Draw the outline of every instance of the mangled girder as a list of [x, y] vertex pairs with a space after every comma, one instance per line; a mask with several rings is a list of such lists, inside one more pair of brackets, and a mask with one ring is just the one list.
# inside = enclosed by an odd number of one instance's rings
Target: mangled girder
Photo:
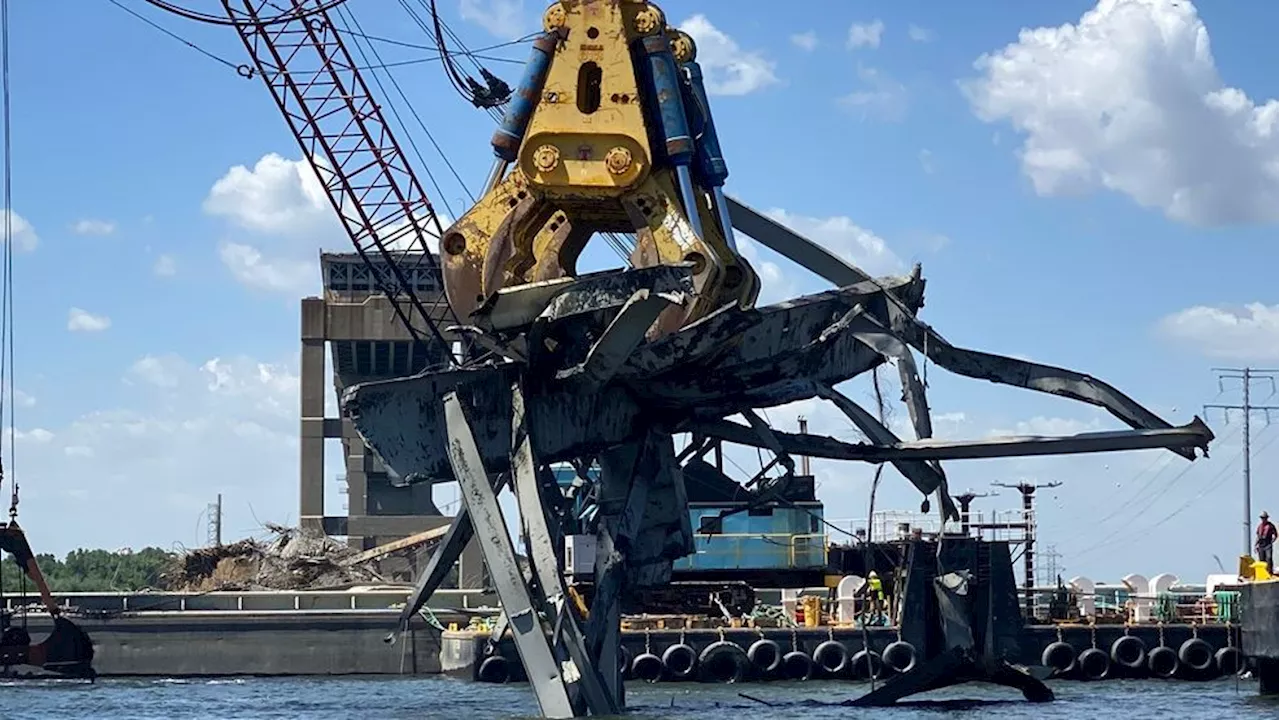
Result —
[[[607, 375], [577, 372], [618, 323], [619, 312], [633, 305], [638, 293], [677, 295], [683, 286], [680, 266], [598, 274], [561, 284], [559, 291], [539, 297], [540, 312], [525, 311], [534, 320], [502, 330], [522, 337], [528, 362], [503, 362], [358, 385], [345, 392], [343, 405], [359, 433], [408, 482], [453, 480], [445, 448], [444, 395], [455, 390], [472, 406], [491, 410], [471, 421], [484, 462], [491, 472], [504, 472], [511, 449], [508, 428], [512, 382], [537, 367], [537, 381], [528, 383], [527, 408], [537, 456], [543, 464], [592, 456], [642, 436], [651, 426], [671, 434], [697, 428], [733, 433], [723, 419], [743, 412], [816, 397], [832, 398], [873, 439], [873, 444], [832, 446], [830, 452], [847, 459], [894, 463], [923, 494], [934, 493], [945, 480], [936, 460], [1164, 447], [1190, 458], [1214, 436], [1200, 420], [1176, 429], [1112, 387], [1077, 372], [954, 347], [913, 317], [923, 302], [923, 282], [918, 269], [910, 276], [862, 281], [852, 286], [796, 298], [773, 306], [744, 310], [732, 305], [658, 341], [642, 343], [622, 362], [609, 362]], [[878, 338], [917, 347], [941, 366], [970, 376], [1069, 397], [1103, 407], [1136, 429], [1061, 439], [1012, 438], [962, 442], [904, 443], [869, 424], [875, 420], [831, 388], [886, 362], [885, 345]], [[787, 451], [824, 456], [822, 448], [803, 443]], [[928, 417], [922, 394], [913, 415]]]

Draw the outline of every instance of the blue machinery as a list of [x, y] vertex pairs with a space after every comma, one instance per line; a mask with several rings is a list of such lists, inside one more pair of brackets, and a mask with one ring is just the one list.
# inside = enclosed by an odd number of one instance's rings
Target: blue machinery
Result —
[[[709, 465], [694, 466], [689, 485], [688, 517], [694, 534], [693, 553], [673, 561], [672, 576], [674, 581], [743, 582], [754, 588], [773, 588], [821, 586], [828, 569], [826, 537], [823, 526], [823, 505], [811, 492], [811, 479], [797, 476], [798, 496], [781, 502], [761, 502], [749, 499], [734, 499], [733, 494], [745, 495], [745, 491], [725, 490], [730, 481], [722, 476], [717, 486], [696, 481], [716, 472]], [[573, 516], [583, 522], [594, 516], [595, 506], [582, 492], [599, 479], [599, 468], [592, 466], [583, 480], [569, 464], [559, 464], [552, 467], [558, 485], [572, 500]]]

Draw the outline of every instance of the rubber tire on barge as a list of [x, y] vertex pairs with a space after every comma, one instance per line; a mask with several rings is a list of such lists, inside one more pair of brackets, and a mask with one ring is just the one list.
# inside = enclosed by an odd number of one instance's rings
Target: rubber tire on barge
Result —
[[1075, 649], [1069, 643], [1060, 640], [1049, 644], [1042, 652], [1041, 664], [1054, 670], [1054, 674], [1059, 676], [1068, 674], [1077, 666]]
[[1093, 681], [1105, 680], [1110, 674], [1111, 660], [1107, 653], [1097, 647], [1091, 647], [1084, 650], [1077, 659], [1077, 663], [1080, 675], [1083, 679]]
[[841, 643], [835, 640], [825, 640], [814, 649], [812, 656], [813, 664], [819, 669], [825, 673], [832, 676], [838, 675], [847, 667], [849, 656], [847, 648]]
[[713, 643], [704, 648], [698, 659], [698, 680], [710, 683], [733, 684], [741, 682], [747, 674], [750, 664], [747, 654], [736, 644], [730, 641], [721, 640]]
[[897, 640], [885, 647], [881, 658], [885, 666], [899, 674], [904, 674], [911, 671], [915, 667], [917, 660], [917, 655], [915, 647], [907, 641]]
[[761, 675], [768, 675], [774, 673], [781, 665], [783, 654], [778, 642], [762, 637], [752, 643], [747, 650], [747, 656], [756, 672]]
[[1110, 649], [1111, 660], [1117, 665], [1132, 671], [1142, 671], [1146, 666], [1147, 647], [1140, 637], [1129, 635], [1124, 635], [1113, 642]]
[[1153, 677], [1168, 679], [1175, 677], [1179, 671], [1180, 665], [1178, 653], [1168, 646], [1161, 645], [1149, 651], [1147, 659], [1147, 669]]

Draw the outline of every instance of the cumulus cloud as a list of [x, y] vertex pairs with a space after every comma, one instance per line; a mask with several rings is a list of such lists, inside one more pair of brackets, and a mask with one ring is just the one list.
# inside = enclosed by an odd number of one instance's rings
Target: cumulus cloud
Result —
[[902, 119], [907, 109], [908, 92], [903, 84], [878, 69], [859, 64], [856, 71], [858, 85], [855, 90], [838, 98], [838, 104], [863, 118], [873, 117], [888, 121], [896, 121]]
[[[898, 273], [905, 269], [905, 265], [884, 240], [874, 233], [859, 226], [848, 216], [813, 217], [791, 213], [778, 207], [763, 212], [767, 216], [828, 249], [874, 276]], [[744, 234], [738, 233], [735, 238], [740, 252], [761, 279], [761, 289], [757, 305], [771, 304], [814, 290], [814, 278], [807, 272], [797, 272], [798, 267], [786, 259], [761, 246]]]
[[259, 289], [294, 294], [304, 293], [316, 284], [318, 277], [316, 260], [268, 259], [256, 248], [245, 244], [226, 242], [219, 245], [219, 258], [237, 280], [247, 286]]
[[[143, 356], [130, 365], [121, 378], [131, 386], [127, 407], [90, 408], [67, 424], [25, 430], [18, 439], [27, 446], [20, 467], [25, 516], [31, 525], [75, 524], [76, 531], [54, 539], [42, 551], [64, 552], [74, 546], [111, 547], [203, 541], [203, 530], [195, 527], [196, 518], [218, 491], [224, 494], [227, 534], [235, 538], [257, 531], [260, 520], [296, 524], [298, 456], [298, 378], [295, 361], [267, 362], [244, 356], [222, 356], [192, 361], [174, 354]], [[112, 516], [114, 523], [88, 522], [91, 517]]]
[[868, 23], [853, 23], [848, 32], [847, 47], [851, 49], [864, 48], [876, 49], [880, 46], [881, 38], [885, 28], [883, 22], [878, 19]]
[[532, 28], [525, 25], [523, 0], [460, 0], [459, 13], [463, 20], [477, 24], [495, 36], [504, 39], [512, 39], [524, 35]]
[[96, 315], [80, 308], [74, 307], [69, 310], [67, 329], [72, 332], [99, 332], [107, 330], [111, 325], [111, 319], [105, 315]]
[[933, 30], [913, 24], [908, 25], [908, 35], [909, 39], [915, 42], [926, 43], [931, 42], [936, 38], [936, 34]]
[[72, 225], [72, 231], [77, 234], [82, 235], [88, 235], [103, 236], [112, 234], [116, 228], [115, 223], [110, 221], [86, 218], [78, 221]]
[[1210, 47], [1208, 31], [1189, 0], [1101, 0], [1075, 24], [1022, 30], [1017, 41], [974, 62], [980, 76], [960, 83], [977, 116], [987, 122], [1006, 121], [1025, 137], [1019, 153], [1023, 170], [1042, 196], [1087, 192], [1100, 187], [1125, 194], [1143, 207], [1158, 208], [1171, 219], [1205, 227], [1277, 221], [1277, 133], [1280, 105], [1273, 99], [1258, 104], [1220, 77]]
[[790, 213], [780, 208], [773, 208], [764, 213], [773, 219], [823, 246], [874, 276], [897, 273], [905, 270], [905, 265], [883, 239], [874, 233], [858, 225], [848, 216], [814, 217]]
[[1241, 308], [1193, 306], [1171, 314], [1161, 319], [1157, 326], [1158, 332], [1172, 342], [1198, 352], [1206, 357], [1225, 360], [1254, 361], [1274, 360], [1280, 350], [1280, 306], [1253, 302]]
[[[39, 245], [39, 238], [33, 226], [19, 214], [8, 209], [0, 208], [0, 224], [5, 222], [7, 217], [8, 226], [12, 236], [14, 248], [20, 251], [32, 251]], [[0, 244], [4, 238], [0, 235]]]
[[234, 166], [214, 183], [203, 205], [206, 213], [226, 219], [243, 236], [219, 242], [218, 258], [237, 281], [254, 289], [297, 295], [315, 291], [319, 283], [318, 250], [322, 247], [345, 248], [347, 244], [340, 224], [312, 167], [304, 160], [289, 160], [273, 152], [261, 157], [251, 169], [241, 165]]
[[778, 82], [775, 72], [776, 64], [757, 51], [744, 50], [730, 37], [713, 25], [704, 14], [696, 14], [681, 23], [679, 28], [694, 38], [698, 49], [697, 59], [704, 71], [704, 80], [708, 93], [714, 95], [746, 95]]
[[172, 255], [162, 254], [156, 258], [152, 268], [153, 273], [160, 277], [171, 277], [177, 274], [177, 261]]
[[990, 436], [1064, 436], [1103, 430], [1102, 422], [1096, 418], [1089, 421], [1084, 421], [1072, 418], [1045, 416], [1039, 415], [1026, 420], [1016, 422], [1012, 428], [995, 428], [986, 433]]
[[[296, 295], [316, 292], [320, 283], [318, 257], [320, 249], [349, 252], [350, 242], [310, 164], [303, 160], [291, 160], [271, 152], [259, 159], [251, 169], [242, 165], [235, 166], [215, 182], [204, 202], [205, 213], [226, 219], [238, 235], [218, 243], [218, 258], [237, 281], [254, 289]], [[394, 251], [420, 247], [405, 220], [379, 229], [380, 238]], [[421, 219], [427, 247], [434, 251], [439, 247], [434, 225], [424, 215]], [[160, 276], [177, 269], [174, 261], [161, 258], [154, 269]], [[441, 226], [447, 227], [451, 220], [440, 213]]]
[[811, 30], [805, 32], [790, 35], [790, 42], [795, 46], [807, 52], [815, 49], [819, 43], [817, 33]]
[[304, 235], [334, 228], [335, 221], [323, 188], [310, 165], [303, 160], [289, 160], [270, 152], [258, 160], [252, 169], [239, 165], [234, 166], [214, 183], [203, 204], [205, 213], [225, 218], [242, 228], [258, 232], [279, 235]]

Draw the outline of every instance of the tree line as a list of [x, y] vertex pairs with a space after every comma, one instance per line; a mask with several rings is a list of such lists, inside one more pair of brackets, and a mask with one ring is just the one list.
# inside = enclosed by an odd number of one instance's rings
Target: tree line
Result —
[[[36, 561], [52, 592], [85, 592], [136, 591], [148, 588], [159, 589], [162, 585], [162, 574], [174, 566], [177, 555], [159, 548], [149, 547], [136, 552], [119, 552], [96, 549], [92, 550], [80, 549], [69, 552], [62, 561], [52, 554], [36, 554]], [[6, 554], [0, 568], [3, 592], [7, 594], [18, 593], [25, 578], [11, 555]], [[36, 587], [27, 579], [26, 590], [31, 597], [38, 595]]]

